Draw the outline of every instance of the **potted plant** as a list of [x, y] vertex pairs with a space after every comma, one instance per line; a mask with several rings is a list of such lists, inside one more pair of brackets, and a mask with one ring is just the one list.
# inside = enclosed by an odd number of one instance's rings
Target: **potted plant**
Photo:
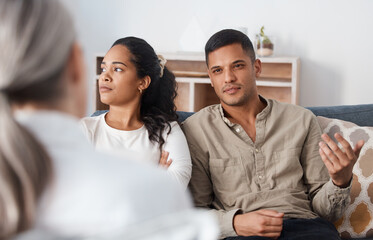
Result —
[[273, 53], [274, 45], [272, 41], [270, 39], [264, 32], [264, 26], [262, 26], [260, 30], [260, 33], [256, 35], [256, 45], [257, 55], [260, 56], [271, 56]]

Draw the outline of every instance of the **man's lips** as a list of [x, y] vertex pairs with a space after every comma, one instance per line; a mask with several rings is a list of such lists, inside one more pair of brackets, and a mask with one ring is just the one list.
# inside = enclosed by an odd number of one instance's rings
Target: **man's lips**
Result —
[[225, 87], [223, 90], [224, 93], [232, 94], [237, 92], [240, 88], [239, 86], [227, 86], [229, 87]]

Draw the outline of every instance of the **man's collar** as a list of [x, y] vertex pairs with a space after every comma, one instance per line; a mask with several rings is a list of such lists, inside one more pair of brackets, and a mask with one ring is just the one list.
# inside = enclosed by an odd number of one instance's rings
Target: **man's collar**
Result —
[[[260, 99], [260, 101], [266, 104], [266, 107], [256, 116], [257, 120], [261, 120], [265, 118], [268, 114], [270, 111], [272, 107], [272, 101], [268, 101], [267, 99], [260, 95], [258, 95]], [[219, 112], [222, 119], [229, 127], [233, 127], [234, 126], [234, 122], [233, 124], [226, 116], [225, 117], [224, 110], [221, 104], [219, 104]]]

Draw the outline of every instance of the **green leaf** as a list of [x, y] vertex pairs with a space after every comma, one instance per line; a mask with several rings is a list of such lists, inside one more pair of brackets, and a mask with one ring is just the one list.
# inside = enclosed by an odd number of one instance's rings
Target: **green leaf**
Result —
[[268, 36], [265, 35], [264, 30], [264, 26], [262, 26], [260, 30], [260, 34], [259, 34], [262, 38], [262, 42], [265, 44], [270, 44], [272, 43], [270, 39], [269, 40]]

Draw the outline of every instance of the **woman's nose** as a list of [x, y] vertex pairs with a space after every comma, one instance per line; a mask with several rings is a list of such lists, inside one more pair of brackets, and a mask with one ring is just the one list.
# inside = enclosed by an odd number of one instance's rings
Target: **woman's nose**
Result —
[[103, 72], [102, 74], [101, 72], [100, 78], [101, 80], [107, 82], [111, 81], [111, 77], [110, 76], [107, 72]]

